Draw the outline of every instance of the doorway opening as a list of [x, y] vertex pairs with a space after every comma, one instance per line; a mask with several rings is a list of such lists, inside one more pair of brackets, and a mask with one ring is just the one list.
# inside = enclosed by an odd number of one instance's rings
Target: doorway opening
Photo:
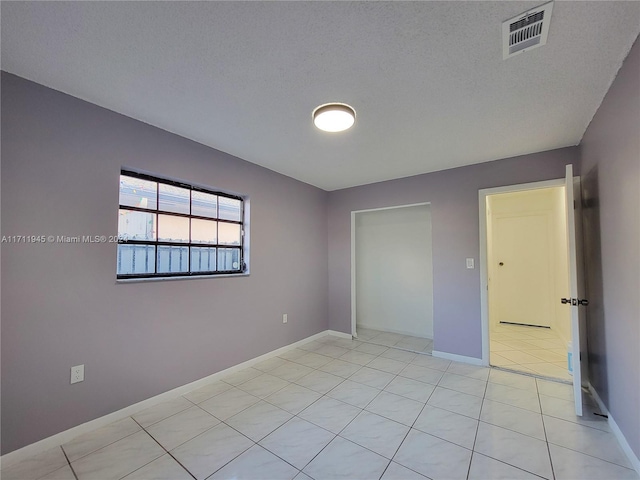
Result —
[[569, 266], [567, 246], [566, 197], [564, 180], [508, 188], [504, 190], [487, 192], [484, 199], [486, 235], [485, 273], [487, 282], [488, 361], [490, 365], [526, 373], [568, 381], [572, 380], [567, 360], [572, 338], [571, 311], [559, 302], [569, 291]]
[[387, 208], [355, 211], [351, 215], [352, 262], [351, 266], [352, 280], [351, 296], [352, 304], [352, 335], [363, 342], [431, 354], [433, 341], [433, 280], [431, 234], [431, 215], [430, 204], [424, 203]]

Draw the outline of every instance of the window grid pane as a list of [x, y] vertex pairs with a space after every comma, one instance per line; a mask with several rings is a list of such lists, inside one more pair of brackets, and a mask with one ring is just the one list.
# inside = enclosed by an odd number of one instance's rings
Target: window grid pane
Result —
[[218, 218], [217, 212], [218, 198], [216, 195], [198, 191], [192, 191], [191, 214], [197, 216], [213, 218]]
[[191, 247], [191, 272], [212, 272], [216, 271], [216, 248], [211, 248], [207, 247], [203, 248], [195, 247]]
[[218, 218], [225, 220], [237, 221], [241, 221], [241, 201], [236, 199], [225, 197], [220, 197], [218, 202], [219, 206], [219, 214]]
[[143, 274], [154, 273], [155, 269], [155, 245], [125, 244], [118, 244], [117, 274]]
[[229, 223], [219, 222], [218, 229], [218, 240], [219, 244], [228, 245], [240, 245], [241, 239], [241, 226], [238, 224], [233, 224]]
[[120, 182], [119, 205], [125, 206], [149, 209], [154, 210], [157, 208], [157, 182], [142, 179], [124, 175], [120, 175]]
[[218, 222], [214, 221], [191, 218], [191, 244], [216, 244], [218, 240], [218, 233], [217, 226]]
[[134, 240], [148, 240], [152, 241], [156, 240], [157, 224], [157, 217], [155, 213], [130, 210], [120, 208], [118, 220], [118, 238], [123, 241]]
[[231, 271], [239, 269], [239, 258], [240, 250], [237, 248], [218, 248], [217, 262], [219, 271]]
[[195, 274], [241, 273], [244, 268], [242, 259], [243, 239], [243, 200], [220, 193], [203, 191], [184, 184], [124, 171], [120, 177], [120, 205], [118, 226], [117, 275], [125, 277], [181, 276]]
[[158, 189], [159, 202], [158, 209], [165, 212], [170, 212], [190, 215], [190, 190], [185, 188], [159, 183], [159, 191]]
[[188, 272], [189, 263], [188, 252], [189, 247], [176, 246], [172, 245], [159, 245], [157, 248], [158, 252], [157, 259], [158, 266], [157, 271], [159, 273], [183, 273]]
[[189, 243], [190, 238], [189, 233], [190, 218], [186, 217], [163, 214], [158, 214], [158, 240], [161, 241], [170, 242]]

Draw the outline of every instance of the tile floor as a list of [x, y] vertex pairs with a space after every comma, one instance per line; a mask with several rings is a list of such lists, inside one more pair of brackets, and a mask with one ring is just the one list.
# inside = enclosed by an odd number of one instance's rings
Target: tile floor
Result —
[[367, 343], [406, 350], [418, 353], [426, 353], [431, 354], [433, 349], [433, 340], [419, 337], [388, 332], [381, 331], [363, 327], [357, 325], [357, 329], [358, 340]]
[[490, 332], [490, 364], [508, 369], [565, 380], [572, 380], [567, 369], [567, 344], [563, 342], [555, 331], [550, 329], [516, 325], [500, 324]]
[[592, 404], [585, 405], [585, 417], [574, 416], [571, 386], [498, 370], [472, 366], [387, 347], [371, 350], [372, 344], [327, 336], [228, 376], [175, 399], [153, 407], [2, 470], [2, 479], [95, 480], [124, 479], [128, 480], [279, 479], [382, 479], [386, 480], [439, 479], [639, 479], [603, 418], [592, 415]]

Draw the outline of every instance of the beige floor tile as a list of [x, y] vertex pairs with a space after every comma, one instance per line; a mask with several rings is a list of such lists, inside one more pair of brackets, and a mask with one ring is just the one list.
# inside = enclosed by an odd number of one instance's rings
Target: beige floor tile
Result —
[[177, 462], [168, 454], [166, 454], [161, 457], [144, 466], [123, 478], [123, 480], [193, 480], [192, 476]]
[[388, 459], [341, 437], [337, 437], [315, 457], [303, 471], [313, 478], [330, 480], [335, 479], [368, 480], [380, 478], [389, 463]]
[[79, 480], [117, 480], [129, 474], [165, 454], [164, 450], [144, 431], [140, 431], [79, 459], [71, 464]]
[[254, 445], [222, 468], [208, 479], [213, 480], [243, 479], [248, 480], [261, 480], [265, 479], [274, 480], [292, 480], [300, 471], [258, 445]]
[[172, 456], [192, 474], [199, 480], [203, 480], [208, 477], [236, 457], [255, 444], [245, 436], [226, 425], [222, 423], [178, 447], [171, 452]]
[[166, 450], [170, 450], [202, 433], [221, 422], [217, 418], [196, 406], [193, 407], [152, 425], [145, 430]]
[[23, 480], [28, 478], [32, 478], [36, 479], [40, 477], [56, 471], [68, 464], [64, 454], [60, 447], [56, 447], [45, 451], [7, 467], [3, 463], [0, 477], [4, 480]]
[[436, 479], [465, 479], [468, 471], [472, 452], [468, 449], [428, 434], [412, 429], [392, 460], [429, 478]]
[[98, 429], [79, 436], [73, 440], [62, 445], [62, 447], [67, 456], [68, 460], [72, 462], [84, 456], [141, 430], [141, 427], [132, 418], [128, 417], [124, 419]]
[[548, 449], [546, 442], [506, 429], [485, 423], [480, 421], [474, 451], [521, 469], [548, 479], [553, 479], [552, 469]]
[[492, 369], [450, 361], [397, 348], [424, 343], [426, 339], [361, 329], [363, 341], [326, 336], [206, 385], [173, 400], [156, 405], [131, 417], [78, 437], [62, 446], [73, 464], [69, 465], [62, 449], [58, 447], [2, 469], [2, 480], [76, 480], [133, 480], [171, 480], [235, 478], [316, 480], [337, 478], [398, 480], [455, 479], [478, 480], [552, 478], [552, 466], [556, 480], [597, 480], [606, 479], [639, 480], [605, 419], [592, 414], [598, 409], [588, 395], [583, 396], [583, 417], [575, 416], [572, 384], [514, 373], [515, 369], [539, 375], [533, 368], [553, 375], [566, 370], [565, 351], [551, 330], [502, 325], [492, 333], [492, 363], [504, 363], [504, 367]]

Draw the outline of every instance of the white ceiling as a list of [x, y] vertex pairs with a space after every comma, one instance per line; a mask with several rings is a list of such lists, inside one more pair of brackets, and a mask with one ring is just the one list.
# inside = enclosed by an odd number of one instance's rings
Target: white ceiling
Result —
[[[640, 2], [555, 2], [547, 45], [503, 62], [501, 47], [501, 22], [544, 2], [457, 2], [2, 2], [2, 69], [237, 156], [327, 190], [336, 189], [578, 144], [640, 29]], [[357, 110], [357, 125], [345, 133], [329, 134], [314, 129], [310, 118], [314, 106], [333, 101], [348, 103]]]

